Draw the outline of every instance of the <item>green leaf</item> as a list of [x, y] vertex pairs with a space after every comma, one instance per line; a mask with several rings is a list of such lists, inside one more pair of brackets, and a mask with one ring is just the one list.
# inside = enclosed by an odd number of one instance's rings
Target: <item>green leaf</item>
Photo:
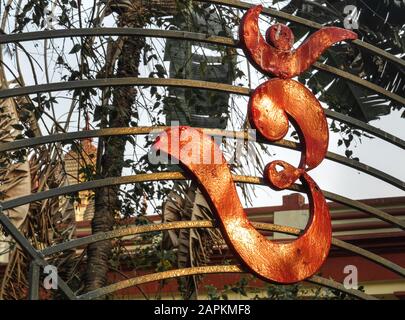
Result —
[[69, 53], [69, 54], [73, 54], [78, 52], [80, 51], [82, 47], [81, 44], [75, 44]]
[[152, 86], [150, 90], [151, 97], [152, 96], [154, 96], [157, 92], [157, 87], [153, 86]]
[[162, 78], [163, 77], [167, 74], [164, 68], [161, 64], [156, 64], [155, 67], [156, 68], [158, 77]]
[[24, 130], [24, 127], [20, 124], [14, 124], [12, 125], [11, 125], [14, 129], [22, 131], [20, 130]]
[[64, 60], [62, 56], [59, 55], [57, 59], [56, 64], [64, 64]]

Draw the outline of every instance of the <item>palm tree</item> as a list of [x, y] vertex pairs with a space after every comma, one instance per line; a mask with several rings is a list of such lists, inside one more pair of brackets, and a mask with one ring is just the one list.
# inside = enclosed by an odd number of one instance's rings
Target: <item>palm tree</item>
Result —
[[[344, 22], [347, 17], [344, 8], [350, 5], [357, 7], [358, 21], [358, 27], [356, 31], [361, 39], [395, 55], [402, 55], [405, 50], [404, 26], [405, 6], [404, 1], [388, 0], [324, 0], [318, 1], [294, 0], [280, 10], [290, 13], [296, 12], [298, 16], [326, 25], [344, 27]], [[377, 119], [381, 116], [388, 114], [391, 110], [405, 107], [397, 102], [363, 88], [344, 79], [336, 78], [323, 72], [307, 72], [301, 76], [300, 80], [308, 85], [314, 93], [320, 93], [320, 100], [327, 103], [331, 109], [348, 114], [366, 122]], [[398, 65], [385, 61], [369, 52], [363, 49], [347, 45], [333, 46], [324, 56], [329, 65], [342, 69], [359, 76], [401, 96], [405, 96], [405, 70]], [[292, 28], [297, 40], [309, 31], [307, 27], [293, 25]], [[272, 1], [276, 4], [281, 1]], [[401, 115], [405, 117], [405, 112]]]
[[[106, 2], [110, 10], [118, 15], [118, 27], [143, 27], [151, 17], [160, 14], [173, 12], [175, 5], [174, 1], [157, 1], [118, 0]], [[121, 37], [116, 43], [112, 44], [111, 59], [117, 59], [117, 67], [114, 77], [137, 77], [139, 73], [139, 64], [141, 60], [141, 54], [145, 44], [144, 38], [138, 37]], [[92, 221], [92, 233], [105, 232], [111, 230], [115, 223], [115, 218], [119, 214], [121, 206], [119, 198], [119, 187], [105, 187], [97, 190], [95, 194], [95, 212]], [[111, 254], [112, 246], [111, 240], [90, 244], [87, 250], [87, 265], [85, 281], [85, 291], [91, 291], [106, 285], [109, 258]], [[96, 174], [101, 178], [121, 176], [123, 167], [126, 141], [125, 137], [110, 137], [104, 140], [100, 139], [98, 154], [98, 164]], [[126, 88], [117, 87], [111, 93], [114, 107], [105, 114], [102, 122], [102, 127], [128, 127], [135, 113], [134, 109], [137, 93], [136, 87]], [[112, 69], [116, 61], [108, 61], [109, 66], [104, 69], [103, 77], [111, 76]]]

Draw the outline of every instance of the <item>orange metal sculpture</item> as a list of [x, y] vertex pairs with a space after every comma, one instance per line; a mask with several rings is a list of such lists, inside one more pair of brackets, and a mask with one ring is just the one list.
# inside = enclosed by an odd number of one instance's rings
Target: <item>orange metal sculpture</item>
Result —
[[287, 134], [289, 120], [291, 121], [299, 134], [301, 143], [304, 145], [300, 167], [303, 168], [312, 169], [319, 165], [326, 155], [328, 144], [329, 133], [325, 115], [322, 107], [312, 92], [299, 82], [289, 79], [276, 79], [278, 78], [267, 81], [258, 87], [252, 94], [248, 104], [249, 111], [248, 113], [250, 122], [259, 132], [265, 138], [271, 141], [276, 141], [281, 139]]
[[306, 228], [298, 238], [287, 243], [271, 241], [257, 231], [249, 221], [240, 202], [229, 168], [217, 144], [200, 130], [188, 127], [175, 127], [167, 130], [159, 136], [154, 145], [155, 148], [179, 160], [191, 177], [196, 180], [218, 218], [225, 238], [229, 246], [234, 249], [245, 265], [257, 275], [269, 281], [281, 283], [293, 283], [306, 279], [317, 272], [327, 257], [330, 247], [332, 230], [328, 206], [320, 189], [307, 172], [320, 164], [326, 155], [328, 144], [328, 127], [322, 107], [315, 97], [306, 87], [290, 78], [308, 68], [324, 50], [337, 41], [357, 38], [353, 32], [337, 28], [326, 28], [316, 32], [298, 50], [290, 51], [293, 43], [293, 35], [289, 28], [280, 24], [270, 27], [266, 35], [267, 39], [274, 47], [265, 42], [259, 33], [257, 21], [263, 6], [257, 6], [248, 10], [242, 20], [240, 31], [240, 39], [247, 57], [263, 72], [271, 73], [283, 79], [272, 79], [259, 86], [253, 93], [249, 102], [249, 120], [264, 138], [273, 141], [281, 140], [288, 131], [288, 120], [292, 123], [299, 134], [303, 149], [300, 164], [297, 168], [281, 160], [273, 161], [265, 167], [264, 177], [269, 185], [276, 190], [286, 189], [299, 179], [307, 191], [310, 205], [310, 218]]
[[326, 27], [315, 32], [301, 45], [295, 50], [291, 50], [294, 41], [294, 37], [288, 26], [277, 24], [270, 27], [267, 32], [265, 40], [260, 33], [258, 25], [258, 17], [263, 8], [260, 4], [248, 10], [242, 19], [239, 31], [240, 40], [247, 57], [253, 65], [262, 72], [268, 74], [272, 74], [281, 78], [291, 78], [298, 75], [310, 67], [328, 47], [340, 41], [348, 39], [357, 39], [357, 34], [351, 31], [345, 29], [334, 27]]

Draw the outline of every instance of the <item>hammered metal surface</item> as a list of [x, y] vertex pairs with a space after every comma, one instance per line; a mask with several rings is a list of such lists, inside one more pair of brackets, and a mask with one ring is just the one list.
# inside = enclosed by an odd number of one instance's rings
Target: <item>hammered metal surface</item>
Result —
[[294, 43], [294, 35], [290, 28], [283, 24], [278, 23], [273, 25], [266, 31], [266, 39], [267, 43], [272, 44], [275, 48], [280, 50], [287, 51], [291, 50], [292, 47]]
[[322, 107], [311, 91], [298, 82], [287, 78], [298, 75], [312, 65], [327, 48], [337, 42], [347, 39], [356, 39], [357, 35], [353, 32], [338, 28], [324, 28], [314, 33], [297, 50], [292, 50], [295, 36], [287, 26], [280, 24], [273, 25], [266, 31], [266, 42], [260, 34], [258, 26], [258, 18], [263, 6], [256, 6], [246, 11], [240, 26], [240, 41], [248, 59], [262, 72], [272, 74], [281, 78], [267, 81], [253, 92], [249, 101], [248, 114], [251, 125], [256, 128], [265, 139], [275, 141], [282, 139], [289, 130], [289, 120], [294, 126], [304, 147], [298, 168], [280, 160], [273, 161], [265, 168], [264, 177], [270, 187], [281, 190], [291, 187], [298, 178], [308, 195], [310, 206], [310, 217], [304, 232], [297, 239], [287, 243], [274, 242], [261, 235], [248, 220], [240, 202], [229, 168], [218, 146], [201, 130], [188, 127], [174, 127], [167, 130], [158, 137], [154, 147], [180, 161], [181, 164], [199, 184], [213, 210], [217, 214], [225, 239], [249, 269], [259, 276], [267, 280], [280, 283], [294, 283], [305, 279], [316, 273], [326, 259], [331, 245], [332, 231], [329, 210], [322, 192], [306, 171], [313, 169], [321, 163], [327, 154], [329, 136], [326, 118]]
[[314, 274], [320, 267], [328, 254], [331, 238], [331, 227], [329, 213], [324, 197], [312, 179], [304, 172], [300, 171], [301, 182], [308, 187], [311, 206], [311, 217], [305, 232], [297, 239], [288, 243], [280, 243], [269, 240], [258, 232], [249, 221], [240, 202], [231, 173], [220, 150], [211, 137], [204, 134], [201, 130], [188, 127], [173, 127], [161, 134], [154, 145], [155, 148], [179, 160], [181, 164], [199, 184], [200, 189], [205, 193], [207, 199], [218, 218], [225, 239], [249, 269], [259, 276], [269, 281], [284, 283], [292, 283], [300, 281]]
[[289, 128], [288, 124], [290, 119], [300, 137], [305, 150], [302, 154], [300, 167], [310, 169], [315, 168], [324, 159], [327, 152], [328, 145], [329, 133], [326, 118], [322, 107], [319, 102], [309, 89], [297, 81], [289, 79], [272, 79], [264, 83], [255, 89], [249, 101], [249, 112], [248, 112], [250, 123], [259, 131], [262, 136], [271, 141], [277, 141], [283, 138], [287, 133]]
[[[246, 253], [250, 248], [238, 242], [234, 247], [243, 260], [258, 274], [270, 280], [283, 283], [296, 282], [312, 276], [321, 266], [326, 259], [330, 248], [332, 231], [329, 210], [322, 192], [307, 172], [320, 164], [326, 156], [329, 138], [328, 126], [322, 106], [310, 90], [295, 80], [289, 79], [300, 74], [311, 66], [327, 48], [337, 42], [347, 39], [357, 39], [357, 34], [344, 29], [331, 27], [318, 30], [296, 49], [292, 49], [294, 42], [294, 35], [287, 26], [280, 24], [273, 25], [266, 31], [266, 41], [261, 34], [258, 25], [258, 17], [263, 8], [259, 5], [248, 10], [242, 19], [239, 31], [241, 45], [248, 59], [261, 72], [273, 75], [279, 78], [269, 80], [254, 90], [249, 101], [248, 114], [251, 125], [268, 141], [278, 141], [286, 135], [289, 129], [289, 121], [293, 124], [303, 145], [300, 163], [297, 168], [281, 160], [274, 161], [267, 165], [264, 172], [264, 178], [273, 189], [280, 190], [290, 188], [299, 178], [308, 196], [310, 204], [310, 219], [302, 235], [290, 243], [275, 243], [255, 238], [251, 235], [247, 243], [255, 241], [254, 246], [263, 260]], [[245, 227], [244, 232], [248, 232], [244, 221], [239, 223], [240, 228]], [[239, 207], [234, 205], [235, 212], [240, 211]]]
[[[292, 185], [292, 181], [300, 178], [304, 185], [312, 191], [319, 191], [319, 189], [306, 172], [310, 167], [305, 168], [301, 163], [298, 169], [282, 161], [278, 160], [271, 163], [267, 166], [264, 175], [268, 183], [274, 188], [279, 189], [290, 188], [291, 190], [302, 191], [303, 189], [297, 185]], [[159, 279], [202, 273], [223, 272], [239, 272], [242, 270], [237, 266], [211, 266], [207, 267], [193, 268], [189, 270], [171, 270], [163, 273], [158, 276], [154, 275], [148, 275], [133, 279], [126, 280], [127, 284], [138, 284]], [[286, 52], [290, 51], [294, 42], [294, 37], [291, 31], [287, 26], [281, 24], [277, 24], [270, 27], [266, 33], [266, 38], [267, 44], [272, 45], [276, 50]], [[200, 221], [196, 222], [190, 221], [183, 221], [178, 224], [170, 224], [155, 226], [148, 226], [129, 228], [126, 230], [115, 230], [111, 233], [103, 234], [101, 238], [103, 239], [108, 237], [121, 236], [128, 233], [136, 233], [149, 232], [155, 230], [163, 230], [180, 227], [215, 227], [212, 221]], [[399, 274], [404, 275], [404, 269], [384, 259], [365, 250], [349, 244], [337, 239], [333, 239], [332, 243], [337, 246], [359, 254], [386, 267], [391, 270], [396, 270]], [[326, 197], [359, 209], [364, 209], [371, 214], [379, 217], [383, 220], [393, 223], [403, 228], [404, 226], [402, 222], [383, 212], [377, 209], [368, 207], [363, 204], [331, 193], [325, 192]], [[325, 65], [315, 64], [316, 68], [323, 70], [357, 83], [397, 100], [403, 99], [381, 88], [351, 75], [335, 68]], [[185, 33], [182, 37], [194, 40], [205, 41], [215, 43], [222, 42], [227, 45], [234, 46], [235, 42], [231, 39], [219, 37], [210, 39], [197, 34]], [[282, 232], [281, 228], [292, 234], [299, 234], [299, 229], [255, 223], [253, 227], [268, 230], [272, 230]], [[44, 33], [34, 33], [14, 35], [6, 35], [1, 37], [1, 42], [7, 42], [6, 39], [24, 40], [34, 37], [42, 38]], [[308, 281], [338, 289], [342, 291], [347, 291], [341, 285], [313, 275]], [[166, 179], [170, 178], [179, 179], [186, 179], [181, 173], [160, 173], [155, 175], [151, 175], [152, 180]], [[131, 181], [137, 182], [149, 179], [146, 174], [141, 177], [128, 179], [122, 177], [110, 180], [104, 182], [116, 184]], [[377, 48], [373, 48], [369, 45], [363, 43], [362, 46], [368, 50], [372, 49], [377, 53], [392, 60], [393, 61], [402, 64], [401, 60]], [[106, 32], [113, 32], [115, 35], [116, 30], [68, 30], [78, 35], [93, 34], [102, 34]], [[124, 283], [118, 283], [90, 293], [93, 297], [98, 295], [102, 292], [108, 291], [111, 292], [124, 287]], [[263, 179], [252, 177], [236, 176], [233, 180], [248, 183], [262, 183]], [[389, 136], [384, 132], [378, 132], [374, 127], [372, 131], [379, 134], [384, 139], [393, 143], [396, 143], [403, 147], [403, 142], [397, 138]], [[151, 34], [147, 30], [147, 35], [159, 35], [164, 36], [166, 32], [171, 32], [165, 36], [175, 38], [180, 37], [175, 32], [169, 31], [159, 31], [151, 30]], [[143, 29], [137, 30], [123, 30], [119, 30], [119, 34], [137, 35], [144, 35]], [[104, 83], [96, 82], [92, 84], [111, 85], [119, 85], [121, 80], [116, 79], [112, 82], [106, 79]], [[215, 84], [203, 84], [204, 86], [220, 90], [228, 90], [224, 87], [220, 87]], [[62, 32], [57, 31], [44, 37], [57, 37], [62, 36]], [[90, 86], [89, 84], [70, 83], [68, 84], [80, 88]], [[1, 93], [6, 96], [16, 92], [20, 96], [24, 91], [11, 91]], [[64, 84], [51, 86], [49, 87], [53, 90], [60, 90]], [[281, 78], [289, 78], [288, 73], [279, 70]], [[330, 30], [335, 28], [325, 28], [319, 32], [320, 38], [324, 37], [323, 32]], [[39, 91], [48, 91], [48, 86], [44, 85], [39, 88]], [[306, 156], [308, 150], [304, 150], [306, 158], [320, 159], [320, 157]], [[38, 90], [35, 86], [31, 88], [21, 88], [28, 91], [33, 90]], [[362, 293], [358, 291], [353, 291], [358, 297], [362, 297]], [[38, 141], [38, 143], [45, 141], [40, 139], [47, 139], [50, 137], [41, 137]], [[314, 44], [319, 43], [324, 44], [321, 40], [315, 39]], [[281, 69], [285, 68], [289, 70], [290, 66], [281, 65]], [[311, 54], [302, 55], [305, 58], [312, 57]], [[171, 81], [171, 79], [155, 79], [161, 81]], [[99, 239], [92, 236], [87, 241]], [[200, 83], [195, 82], [192, 86], [200, 86]], [[296, 17], [290, 16], [290, 20], [295, 21]], [[136, 84], [140, 84], [139, 79], [134, 79]], [[302, 50], [306, 53], [312, 48], [308, 46], [308, 50]], [[305, 138], [305, 134], [301, 134], [301, 139]], [[63, 36], [68, 36], [68, 33], [63, 32]], [[306, 20], [301, 19], [297, 21], [299, 23]], [[360, 45], [362, 41], [357, 41], [356, 44]], [[176, 82], [175, 85], [180, 85], [180, 82]], [[361, 127], [367, 124], [360, 123]], [[278, 170], [277, 167], [281, 167], [283, 170]], [[322, 28], [319, 24], [316, 28]], [[333, 41], [329, 37], [328, 42]], [[65, 138], [68, 135], [60, 135]], [[344, 116], [338, 115], [339, 119]], [[300, 162], [306, 163], [305, 159]], [[316, 24], [311, 22], [311, 26]], [[125, 134], [120, 131], [120, 135]], [[224, 0], [222, 2], [226, 2], [229, 0]], [[404, 183], [398, 185], [404, 186]], [[298, 61], [298, 65], [302, 62]], [[238, 89], [237, 93], [241, 93]], [[287, 111], [287, 115], [291, 116]], [[344, 118], [346, 122], [348, 118]], [[302, 126], [298, 125], [298, 129]], [[15, 144], [7, 144], [11, 146]]]
[[280, 28], [276, 26], [270, 28], [266, 37], [270, 42], [268, 44], [261, 34], [258, 25], [258, 16], [264, 8], [260, 5], [251, 8], [246, 12], [241, 21], [239, 32], [239, 36], [241, 44], [245, 52], [247, 52], [247, 57], [253, 65], [262, 72], [267, 74], [271, 74], [281, 78], [291, 78], [298, 75], [309, 68], [320, 56], [326, 49], [335, 43], [349, 39], [357, 39], [357, 34], [351, 31], [345, 29], [334, 27], [326, 27], [319, 30], [314, 33], [301, 45], [295, 50], [290, 50], [293, 39], [292, 33], [287, 31], [288, 27], [284, 26]]

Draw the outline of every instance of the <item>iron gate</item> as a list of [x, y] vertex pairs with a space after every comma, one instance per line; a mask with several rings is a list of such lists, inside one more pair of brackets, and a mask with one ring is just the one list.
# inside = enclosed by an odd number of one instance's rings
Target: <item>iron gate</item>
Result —
[[[104, 240], [144, 233], [183, 228], [215, 228], [219, 225], [214, 221], [184, 221], [123, 228], [104, 233], [100, 233], [63, 243], [37, 251], [2, 211], [29, 203], [84, 190], [89, 190], [109, 186], [165, 180], [183, 180], [188, 178], [181, 172], [158, 172], [154, 173], [101, 179], [53, 189], [1, 202], [0, 223], [31, 259], [29, 278], [29, 299], [38, 299], [40, 270], [48, 264], [47, 257], [64, 251]], [[200, 89], [221, 91], [237, 95], [249, 96], [251, 92], [248, 88], [217, 83], [182, 79], [158, 78], [130, 78], [103, 79], [70, 81], [10, 89], [0, 91], [0, 98], [15, 97], [38, 93], [97, 87], [132, 86], [142, 86], [146, 85]], [[43, 39], [90, 36], [134, 36], [168, 38], [208, 43], [237, 48], [241, 47], [237, 39], [180, 31], [127, 28], [110, 28], [84, 29], [58, 30], [13, 34], [0, 36], [0, 44], [14, 43]], [[145, 275], [129, 279], [77, 296], [62, 279], [58, 279], [59, 287], [69, 299], [93, 299], [124, 288], [149, 282], [190, 275], [217, 273], [238, 273], [246, 271], [238, 265], [215, 265], [173, 270]], [[69, 141], [95, 137], [134, 135], [144, 135], [157, 130], [163, 131], [167, 127], [137, 127], [135, 128], [113, 128], [72, 132], [20, 140], [0, 145], [0, 152], [12, 151], [50, 143]], [[386, 222], [405, 231], [405, 221], [381, 210], [331, 192], [323, 191], [326, 198], [362, 212]], [[324, 112], [328, 118], [356, 127], [401, 149], [405, 149], [405, 141], [384, 131], [352, 117], [328, 109]], [[363, 172], [405, 191], [405, 182], [384, 172], [365, 164], [328, 151], [326, 158], [332, 161]], [[326, 72], [347, 80], [405, 105], [405, 98], [349, 73], [325, 64], [315, 63], [314, 67], [322, 72]], [[363, 257], [405, 278], [405, 268], [369, 251], [333, 237], [332, 245]], [[306, 281], [323, 286], [339, 290], [361, 299], [374, 299], [374, 297], [357, 290], [347, 289], [340, 283], [318, 276], [313, 276]], [[262, 14], [309, 27], [316, 30], [322, 28], [320, 24], [281, 12], [266, 8]], [[353, 44], [405, 69], [405, 61], [358, 39]], [[253, 223], [257, 230], [272, 231], [294, 235], [299, 235], [300, 229], [264, 223]], [[206, 129], [205, 133], [213, 136], [217, 135], [249, 140], [249, 134], [245, 131], [231, 131], [212, 129]], [[245, 10], [253, 5], [234, 0], [201, 1]], [[262, 178], [250, 176], [233, 176], [235, 182], [249, 184], [264, 184]], [[292, 141], [282, 140], [272, 144], [281, 147], [300, 151], [302, 146]], [[301, 185], [295, 184], [289, 189], [298, 192], [304, 191]], [[271, 143], [267, 141], [258, 141], [262, 143]]]

